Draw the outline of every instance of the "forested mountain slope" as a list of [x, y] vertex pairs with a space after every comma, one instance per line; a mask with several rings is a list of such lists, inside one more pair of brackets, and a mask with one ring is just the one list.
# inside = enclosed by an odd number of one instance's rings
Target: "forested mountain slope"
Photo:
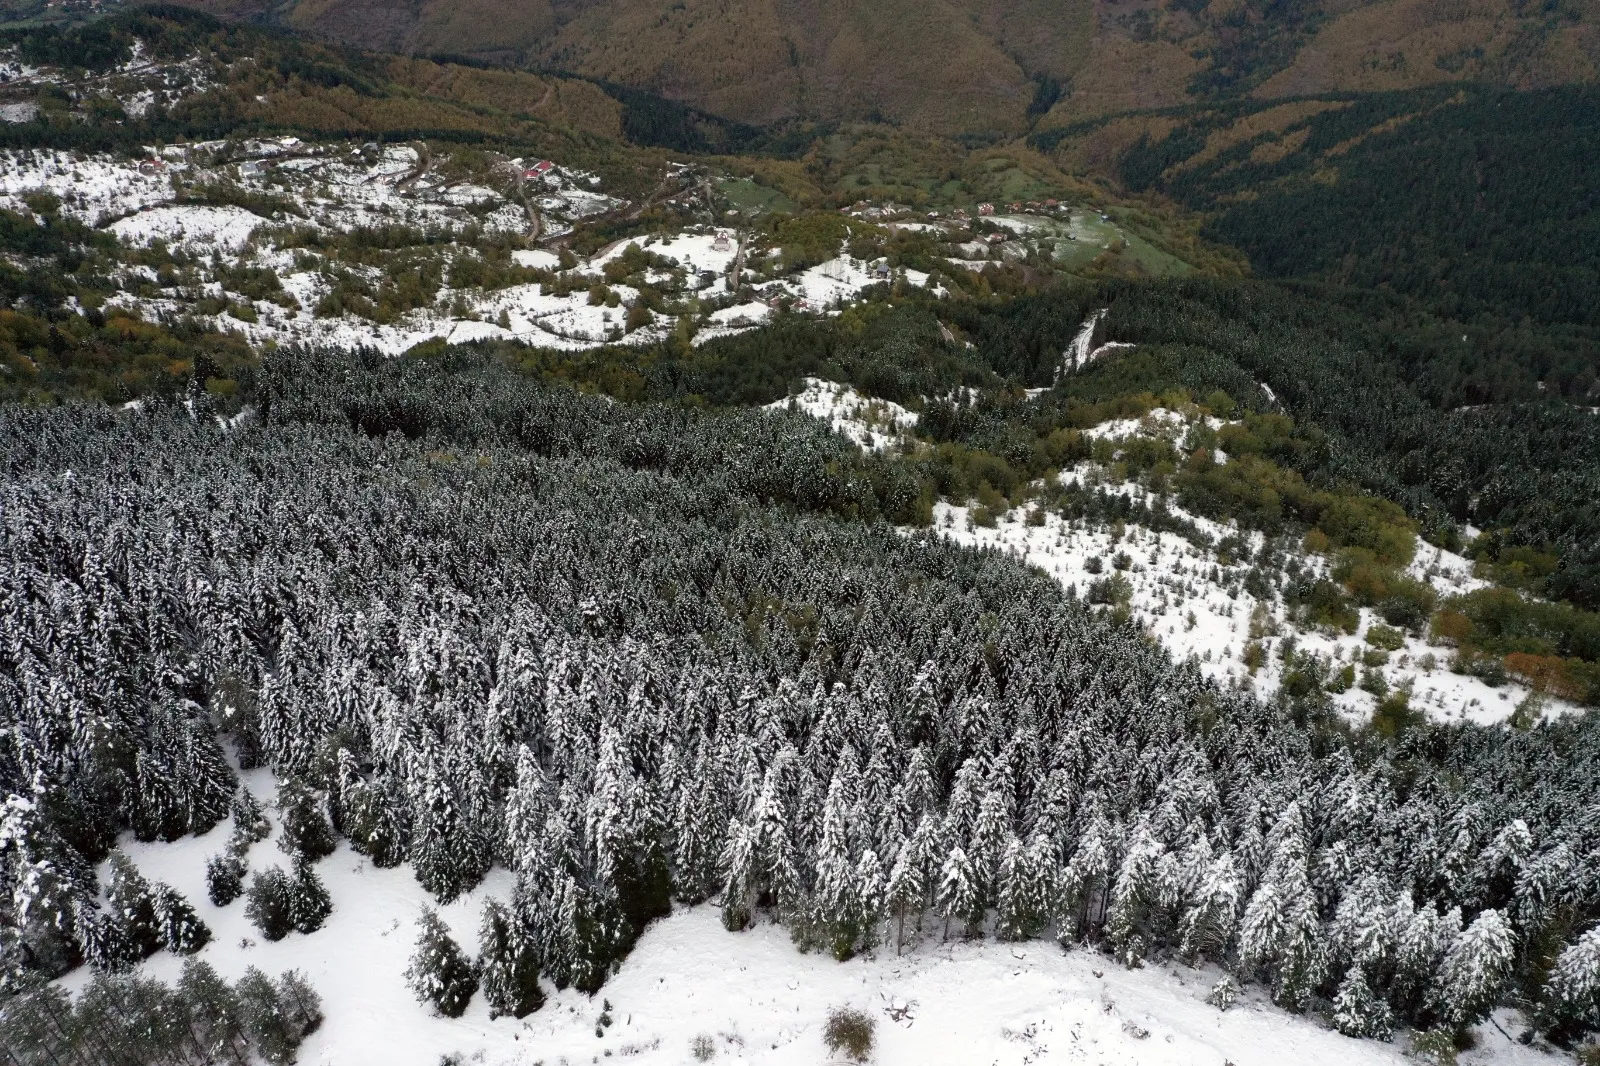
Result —
[[1275, 4], [1036, 2], [1029, 0], [947, 0], [865, 4], [841, 0], [743, 0], [662, 5], [631, 0], [417, 2], [399, 5], [358, 0], [309, 0], [278, 6], [250, 0], [195, 0], [195, 6], [235, 19], [268, 20], [376, 48], [408, 52], [461, 54], [576, 73], [638, 87], [741, 121], [884, 119], [942, 133], [990, 137], [1018, 132], [1046, 110], [1054, 123], [1244, 92], [1273, 99], [1329, 91], [1394, 89], [1466, 80], [1524, 87], [1594, 80], [1600, 49], [1591, 9], [1572, 0], [1532, 7], [1504, 0], [1451, 4], [1404, 0], [1340, 4], [1319, 0]]
[[[1029, 568], [872, 522], [912, 503], [904, 477], [800, 416], [632, 407], [545, 389], [471, 356], [429, 361], [307, 354], [273, 357], [260, 378], [257, 415], [224, 427], [199, 407], [5, 409], [4, 715], [6, 963], [11, 980], [58, 974], [81, 960], [112, 971], [157, 950], [200, 951], [205, 932], [144, 932], [146, 885], [114, 863], [113, 909], [99, 903], [93, 869], [121, 831], [170, 840], [220, 821], [234, 785], [213, 721], [246, 765], [265, 761], [281, 777], [282, 844], [298, 863], [277, 933], [269, 884], [251, 884], [251, 913], [269, 938], [316, 931], [327, 911], [315, 866], [340, 832], [380, 867], [406, 859], [427, 891], [451, 901], [498, 863], [517, 875], [513, 901], [484, 921], [484, 993], [507, 1014], [538, 1007], [529, 978], [596, 991], [651, 918], [715, 895], [729, 930], [777, 919], [802, 942], [844, 958], [871, 945], [887, 917], [933, 910], [975, 935], [1093, 937], [1129, 966], [1151, 952], [1224, 961], [1292, 1010], [1333, 1003], [1341, 1030], [1383, 1036], [1397, 1020], [1456, 1034], [1510, 996], [1562, 1040], [1592, 1018], [1591, 936], [1574, 943], [1596, 914], [1593, 715], [1524, 730], [1420, 727], [1396, 742], [1306, 730], [1250, 696], [1216, 689], [1127, 627], [1107, 624]], [[454, 946], [425, 931], [418, 993], [452, 1011]], [[63, 1051], [46, 1001], [23, 996], [7, 1006], [40, 1044]], [[235, 817], [246, 850], [254, 833], [248, 804]], [[152, 914], [184, 913], [169, 888]]]

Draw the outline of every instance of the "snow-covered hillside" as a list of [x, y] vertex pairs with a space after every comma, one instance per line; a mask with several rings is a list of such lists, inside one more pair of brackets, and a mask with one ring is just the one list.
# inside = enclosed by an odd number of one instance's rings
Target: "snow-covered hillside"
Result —
[[[1487, 724], [1507, 720], [1531, 691], [1513, 678], [1498, 686], [1448, 669], [1450, 650], [1405, 633], [1398, 649], [1375, 649], [1368, 639], [1378, 628], [1394, 634], [1373, 610], [1361, 607], [1355, 632], [1298, 626], [1281, 595], [1257, 596], [1243, 585], [1244, 568], [1218, 546], [1234, 537], [1253, 555], [1263, 548], [1263, 536], [1193, 514], [1168, 501], [1161, 504], [1171, 518], [1201, 533], [1201, 541], [1131, 521], [1118, 523], [1072, 520], [1029, 503], [979, 521], [974, 508], [941, 501], [934, 508], [934, 529], [959, 543], [1003, 551], [1043, 570], [1086, 599], [1094, 584], [1118, 577], [1126, 583], [1126, 603], [1132, 616], [1179, 659], [1193, 658], [1212, 679], [1271, 695], [1277, 692], [1290, 668], [1282, 654], [1284, 647], [1323, 658], [1331, 669], [1382, 677], [1368, 687], [1410, 691], [1411, 703], [1436, 720]], [[913, 447], [904, 435], [915, 427], [917, 415], [895, 404], [864, 397], [849, 387], [808, 377], [804, 391], [769, 407], [798, 409], [819, 418], [864, 448]], [[1431, 584], [1442, 597], [1485, 587], [1462, 556], [1421, 542], [1407, 575]], [[1112, 420], [1084, 431], [1089, 438], [1118, 441], [1142, 434], [1176, 439], [1191, 422], [1178, 412], [1158, 408], [1142, 418]], [[1063, 485], [1098, 489], [1153, 506], [1158, 502], [1137, 484], [1116, 482], [1102, 465], [1088, 460], [1060, 474]], [[1381, 697], [1352, 683], [1331, 697], [1336, 708], [1354, 723], [1366, 720]], [[1327, 558], [1291, 547], [1282, 565], [1304, 574], [1326, 574]], [[1576, 712], [1577, 706], [1556, 697], [1542, 697], [1545, 714]], [[1246, 647], [1256, 642], [1266, 655], [1252, 667], [1246, 660]], [[1093, 318], [1074, 345], [1087, 351]]]
[[[801, 311], [833, 314], [891, 276], [885, 267], [841, 256], [790, 274], [755, 271], [744, 264], [754, 251], [738, 233], [705, 225], [613, 242], [586, 260], [557, 254], [576, 222], [619, 212], [629, 205], [598, 190], [595, 175], [542, 161], [492, 157], [486, 169], [471, 172], [419, 145], [312, 144], [288, 137], [150, 147], [141, 159], [34, 149], [0, 153], [0, 208], [28, 215], [30, 198], [48, 192], [64, 217], [115, 235], [133, 259], [140, 252], [170, 253], [182, 269], [164, 271], [136, 262], [119, 268], [121, 292], [110, 301], [150, 319], [187, 317], [241, 334], [254, 343], [362, 346], [396, 354], [435, 337], [454, 343], [497, 338], [557, 349], [585, 349], [612, 342], [647, 343], [663, 339], [687, 316], [698, 330], [697, 343], [754, 328], [781, 303]], [[480, 235], [511, 246], [511, 264], [538, 279], [481, 270]], [[623, 275], [652, 287], [649, 301], [613, 272], [629, 252], [647, 255], [650, 267]], [[397, 311], [383, 307], [382, 290], [421, 280], [426, 300], [411, 292]], [[240, 289], [250, 271], [268, 271], [288, 298]], [[929, 275], [902, 270], [906, 283], [928, 285]], [[355, 243], [354, 256], [333, 249], [342, 240]]]
[[[379, 870], [345, 844], [316, 866], [335, 903], [323, 929], [270, 944], [245, 920], [242, 899], [220, 909], [205, 900], [204, 858], [223, 849], [228, 824], [169, 845], [124, 841], [124, 849], [148, 878], [167, 882], [189, 897], [215, 936], [199, 956], [233, 979], [251, 965], [273, 974], [293, 967], [306, 975], [323, 999], [326, 1022], [300, 1046], [299, 1061], [306, 1066], [431, 1066], [452, 1055], [488, 1066], [527, 1066], [618, 1058], [650, 1066], [690, 1063], [691, 1040], [711, 1036], [717, 1062], [755, 1066], [816, 1066], [828, 1060], [821, 1033], [829, 1010], [850, 1005], [876, 1018], [878, 1066], [1082, 1063], [1135, 1066], [1401, 1066], [1406, 1044], [1350, 1040], [1311, 1018], [1289, 1015], [1250, 987], [1226, 1013], [1205, 1001], [1221, 971], [1155, 963], [1132, 971], [1087, 948], [1064, 949], [1052, 941], [945, 940], [939, 919], [929, 916], [920, 936], [910, 927], [903, 955], [888, 945], [846, 962], [797, 951], [787, 930], [767, 923], [738, 934], [724, 930], [715, 904], [681, 909], [650, 927], [619, 971], [594, 998], [569, 988], [523, 1019], [490, 1019], [480, 994], [460, 1019], [438, 1018], [416, 1003], [402, 976], [416, 939], [418, 916], [432, 901], [414, 879], [409, 865]], [[1520, 1021], [1504, 1012], [1475, 1031], [1481, 1046], [1461, 1057], [1463, 1065], [1550, 1066], [1561, 1060], [1509, 1040]], [[471, 952], [484, 899], [509, 896], [511, 876], [497, 869], [477, 889], [438, 911], [459, 943]], [[274, 846], [275, 836], [251, 848], [252, 869], [291, 864]], [[163, 951], [145, 962], [143, 972], [172, 981], [182, 961]], [[255, 770], [243, 778], [261, 796], [274, 794], [270, 773]], [[63, 982], [75, 990], [90, 977], [82, 968]]]

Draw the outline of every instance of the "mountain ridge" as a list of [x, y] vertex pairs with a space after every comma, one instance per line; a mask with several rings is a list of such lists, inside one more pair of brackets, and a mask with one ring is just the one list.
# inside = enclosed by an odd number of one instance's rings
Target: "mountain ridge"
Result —
[[1447, 82], [1483, 82], [1521, 88], [1594, 81], [1600, 74], [1600, 22], [1578, 0], [1553, 0], [1534, 9], [1519, 0], [1243, 0], [1076, 0], [1053, 6], [1034, 0], [890, 0], [870, 6], [842, 0], [679, 0], [666, 7], [641, 0], [412, 0], [396, 5], [363, 0], [187, 0], [185, 4], [228, 19], [272, 23], [370, 48], [407, 53], [460, 55], [499, 64], [563, 71], [637, 88], [737, 121], [762, 125], [785, 121], [881, 120], [942, 134], [1004, 136], [1118, 113], [1237, 96], [1277, 99], [1331, 92], [1406, 89]]

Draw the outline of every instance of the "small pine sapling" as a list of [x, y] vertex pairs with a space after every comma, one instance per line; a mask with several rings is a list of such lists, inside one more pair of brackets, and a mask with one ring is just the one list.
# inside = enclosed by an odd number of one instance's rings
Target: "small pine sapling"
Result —
[[1241, 991], [1239, 986], [1232, 976], [1224, 974], [1206, 995], [1206, 1002], [1222, 1011], [1227, 1011], [1235, 1004]]

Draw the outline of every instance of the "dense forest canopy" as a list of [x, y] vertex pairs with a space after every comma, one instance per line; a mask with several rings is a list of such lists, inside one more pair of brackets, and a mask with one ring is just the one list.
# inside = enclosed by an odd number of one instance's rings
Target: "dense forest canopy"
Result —
[[[7, 979], [57, 973], [81, 959], [116, 968], [120, 919], [96, 903], [92, 867], [123, 829], [168, 839], [222, 818], [232, 781], [218, 740], [297, 787], [325, 792], [342, 833], [385, 865], [408, 857], [421, 883], [448, 901], [502, 862], [519, 877], [500, 952], [564, 985], [597, 988], [648, 920], [677, 900], [717, 898], [732, 929], [769, 914], [843, 957], [871, 943], [884, 916], [933, 910], [975, 928], [996, 908], [999, 936], [1095, 935], [1129, 963], [1152, 951], [1229, 961], [1297, 1010], [1320, 996], [1367, 1004], [1348, 1018], [1460, 1027], [1503, 994], [1522, 996], [1557, 1034], [1584, 1023], [1564, 975], [1582, 953], [1569, 945], [1598, 915], [1595, 718], [1573, 718], [1524, 731], [1422, 726], [1397, 741], [1304, 729], [1251, 696], [1216, 689], [1127, 626], [1110, 627], [1034, 570], [871, 520], [904, 506], [905, 482], [797, 415], [621, 405], [543, 386], [471, 354], [421, 361], [313, 353], [275, 355], [260, 371], [257, 416], [226, 427], [198, 407], [4, 409], [3, 696]], [[300, 830], [307, 863], [323, 851]]]

